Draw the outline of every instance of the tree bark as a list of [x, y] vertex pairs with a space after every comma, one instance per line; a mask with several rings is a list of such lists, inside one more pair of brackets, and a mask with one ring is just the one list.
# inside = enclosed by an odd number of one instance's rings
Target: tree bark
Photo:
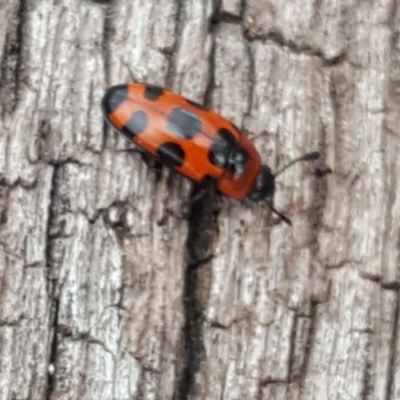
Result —
[[[122, 0], [93, 2], [73, 0], [0, 0], [0, 400], [238, 399], [339, 400], [354, 399], [393, 400], [400, 398], [399, 280], [400, 172], [400, 5], [398, 0], [357, 1], [251, 0]], [[197, 192], [188, 181], [165, 168], [149, 168], [132, 145], [106, 127], [98, 104], [107, 86], [130, 81], [132, 76], [141, 81], [166, 86], [225, 115], [251, 137], [265, 162], [275, 171], [293, 158], [316, 149], [323, 155], [317, 163], [300, 163], [278, 176], [275, 206], [293, 221], [293, 229], [278, 221], [265, 205], [234, 201], [211, 192], [191, 208], [189, 218], [181, 218], [183, 203]]]

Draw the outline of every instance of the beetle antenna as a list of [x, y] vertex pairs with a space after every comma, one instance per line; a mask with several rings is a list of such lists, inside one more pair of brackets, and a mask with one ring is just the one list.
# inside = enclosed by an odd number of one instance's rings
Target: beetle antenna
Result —
[[138, 80], [133, 72], [130, 67], [128, 63], [124, 60], [123, 59], [122, 63], [127, 69], [129, 73], [130, 77], [132, 81], [132, 83], [138, 82]]
[[275, 214], [283, 221], [287, 224], [287, 225], [292, 226], [292, 224], [291, 220], [281, 213], [277, 211], [270, 200], [266, 200], [267, 203], [271, 211]]
[[[280, 174], [288, 168], [294, 164], [301, 161], [311, 161], [315, 160], [319, 158], [320, 154], [319, 152], [312, 152], [304, 155], [293, 160], [283, 167], [277, 171], [274, 175], [274, 177], [278, 176]], [[277, 211], [273, 205], [271, 200], [267, 200], [267, 203], [272, 212], [277, 215], [280, 219], [286, 223], [287, 225], [292, 226], [292, 223], [289, 218], [288, 218], [284, 215], [278, 211]]]
[[280, 174], [284, 171], [289, 167], [298, 162], [303, 161], [310, 161], [315, 160], [319, 158], [320, 154], [319, 152], [310, 152], [312, 153], [308, 153], [300, 157], [293, 160], [279, 170], [273, 175], [276, 176]]

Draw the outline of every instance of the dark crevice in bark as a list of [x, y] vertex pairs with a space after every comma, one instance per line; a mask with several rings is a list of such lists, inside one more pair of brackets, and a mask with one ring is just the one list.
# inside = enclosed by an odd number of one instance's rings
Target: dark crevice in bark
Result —
[[51, 136], [52, 138], [52, 132], [51, 119], [47, 118], [39, 118], [38, 124], [37, 137], [38, 137], [37, 141], [39, 160], [46, 163], [54, 163], [58, 161], [53, 160], [52, 157], [51, 150], [49, 145], [52, 141]]
[[395, 281], [390, 281], [392, 282], [385, 282], [381, 283], [382, 288], [385, 290], [398, 292], [400, 287], [400, 286], [399, 282]]
[[89, 2], [97, 3], [103, 5], [110, 5], [114, 3], [116, 1], [114, 0], [86, 0]]
[[30, 181], [26, 181], [19, 177], [14, 181], [10, 181], [5, 177], [1, 177], [0, 175], [0, 185], [9, 189], [15, 189], [13, 188], [21, 187], [28, 190], [32, 190], [36, 188], [38, 183], [37, 176], [34, 180]]
[[248, 106], [246, 112], [244, 116], [244, 119], [250, 115], [253, 108], [254, 91], [255, 89], [256, 81], [255, 83], [256, 77], [256, 70], [255, 59], [252, 47], [250, 43], [249, 42], [245, 42], [246, 51], [248, 56], [249, 62], [249, 74], [248, 78], [249, 94]]
[[382, 276], [381, 275], [365, 272], [360, 272], [359, 275], [362, 278], [371, 282], [376, 283], [381, 285], [382, 280]]
[[213, 21], [215, 15], [217, 11], [217, 4], [215, 7], [210, 18], [209, 22], [208, 29], [212, 35], [211, 52], [209, 62], [209, 70], [208, 81], [205, 92], [204, 99], [204, 106], [209, 109], [213, 108], [212, 107], [212, 97], [215, 86], [215, 50], [216, 46], [215, 41], [215, 32], [217, 25]]
[[244, 16], [245, 11], [247, 4], [247, 0], [241, 0], [240, 5], [240, 15], [243, 16]]
[[57, 327], [58, 321], [59, 303], [59, 299], [54, 299], [53, 310], [54, 317], [53, 320], [53, 325], [52, 329], [53, 337], [50, 346], [50, 351], [48, 373], [47, 381], [46, 400], [50, 400], [55, 386], [56, 378], [56, 374], [57, 370], [56, 369], [58, 349], [58, 340]]
[[194, 393], [194, 387], [195, 375], [199, 370], [201, 361], [204, 355], [203, 334], [203, 306], [200, 301], [199, 294], [202, 289], [198, 276], [199, 268], [204, 268], [211, 255], [212, 244], [215, 238], [217, 230], [217, 222], [218, 208], [217, 193], [212, 189], [207, 190], [201, 187], [197, 187], [193, 189], [192, 198], [197, 195], [199, 190], [206, 190], [206, 194], [203, 198], [192, 205], [189, 220], [189, 232], [187, 244], [188, 263], [185, 273], [184, 297], [183, 301], [186, 319], [182, 334], [183, 346], [181, 360], [177, 363], [183, 365], [178, 373], [174, 397], [174, 400], [188, 400]]
[[110, 73], [111, 53], [110, 45], [111, 38], [114, 32], [114, 29], [112, 17], [112, 7], [107, 7], [105, 11], [103, 26], [102, 39], [102, 54], [104, 58], [105, 79], [108, 84], [110, 80]]
[[391, 10], [388, 15], [389, 15], [389, 19], [388, 24], [391, 29], [392, 35], [392, 44], [391, 46], [393, 50], [393, 48], [395, 43], [398, 39], [399, 32], [398, 27], [396, 23], [398, 16], [397, 14], [398, 10], [398, 0], [392, 0]]
[[302, 396], [302, 386], [303, 388], [305, 378], [306, 378], [311, 354], [313, 349], [314, 341], [315, 337], [316, 325], [317, 312], [318, 302], [311, 300], [310, 309], [310, 326], [308, 332], [303, 363], [300, 372], [300, 399]]
[[315, 57], [321, 60], [324, 67], [331, 67], [336, 66], [341, 64], [345, 61], [346, 57], [346, 52], [344, 51], [330, 58], [329, 58], [319, 49], [306, 44], [299, 45], [295, 41], [285, 38], [281, 32], [277, 30], [272, 30], [266, 34], [256, 35], [248, 30], [244, 30], [244, 36], [249, 42], [256, 41], [267, 42], [271, 42], [276, 44], [282, 49], [288, 49], [291, 53], [300, 55], [301, 54], [307, 55], [311, 57]]
[[311, 162], [309, 168], [314, 169], [313, 194], [314, 192], [313, 204], [308, 213], [308, 218], [311, 228], [312, 226], [310, 242], [312, 243], [312, 250], [314, 256], [318, 253], [318, 228], [322, 226], [323, 213], [326, 206], [328, 191], [327, 174], [331, 172], [330, 168], [326, 166], [327, 142], [327, 135], [325, 127], [323, 126], [321, 131], [319, 145], [319, 149], [310, 149], [310, 151], [318, 150], [320, 153], [320, 159], [316, 162]]
[[367, 345], [365, 350], [367, 354], [363, 371], [361, 398], [363, 400], [367, 400], [371, 398], [371, 393], [373, 390], [371, 379], [372, 362], [371, 358], [373, 357], [372, 350], [373, 352], [372, 343], [372, 334], [366, 331], [368, 340]]
[[244, 5], [242, 0], [240, 14], [238, 15], [229, 13], [223, 10], [221, 10], [222, 6], [222, 4], [221, 0], [216, 0], [214, 3], [214, 7], [215, 11], [212, 20], [213, 24], [218, 24], [222, 22], [225, 23], [235, 23], [237, 24], [242, 22], [243, 18]]
[[214, 329], [218, 329], [225, 330], [229, 329], [229, 326], [222, 325], [222, 324], [216, 321], [212, 321], [214, 322], [211, 322], [209, 326], [210, 326], [210, 328]]
[[286, 381], [282, 379], [278, 379], [268, 378], [264, 380], [263, 379], [260, 383], [260, 386], [261, 388], [266, 387], [269, 385], [285, 385], [286, 383]]
[[394, 399], [393, 387], [393, 383], [394, 377], [396, 371], [395, 360], [396, 355], [398, 352], [397, 344], [398, 340], [398, 329], [400, 306], [400, 295], [397, 290], [397, 295], [395, 308], [394, 312], [393, 319], [392, 333], [390, 343], [390, 349], [388, 366], [387, 375], [387, 382], [386, 387], [385, 400], [389, 400]]
[[183, 362], [182, 367], [178, 374], [174, 396], [174, 400], [188, 400], [192, 391], [195, 378], [195, 374], [199, 371], [200, 365], [204, 352], [202, 329], [203, 320], [202, 319], [202, 309], [199, 303], [196, 292], [198, 283], [197, 278], [197, 268], [187, 268], [185, 275], [184, 300], [184, 305], [186, 321], [183, 330], [183, 345], [181, 362]]
[[292, 383], [293, 373], [293, 368], [295, 360], [296, 343], [297, 337], [298, 320], [299, 316], [298, 317], [297, 311], [294, 316], [293, 323], [291, 331], [290, 340], [289, 356], [288, 365], [288, 383]]
[[228, 12], [221, 11], [214, 15], [213, 22], [215, 24], [224, 23], [239, 24], [241, 23], [243, 18], [242, 15], [235, 15], [227, 13]]
[[[398, 0], [393, 0], [389, 17], [388, 25], [391, 31], [390, 55], [390, 59], [388, 75], [387, 91], [388, 95], [384, 107], [386, 111], [384, 121], [385, 133], [384, 131], [382, 147], [386, 150], [391, 143], [389, 140], [390, 134], [396, 130], [396, 124], [393, 124], [391, 115], [397, 115], [399, 110], [399, 80], [398, 76], [399, 64], [399, 30], [398, 25], [399, 15]], [[399, 337], [398, 331], [400, 307], [399, 277], [398, 272], [392, 281], [381, 282], [382, 289], [396, 291], [396, 301], [394, 311], [392, 318], [392, 331], [389, 346], [388, 365], [386, 375], [386, 385], [385, 400], [393, 400], [396, 396], [394, 382], [397, 366], [398, 343]], [[395, 164], [390, 164], [390, 157], [385, 161], [383, 159], [384, 174], [388, 177], [385, 182], [388, 195], [386, 206], [384, 244], [388, 241], [393, 224], [397, 223], [393, 221], [392, 214], [392, 210], [395, 206], [396, 189], [398, 181], [398, 176], [395, 171]], [[398, 237], [397, 246], [398, 255], [400, 251], [400, 237]], [[400, 263], [400, 258], [397, 256], [397, 267]]]
[[22, 76], [21, 72], [23, 65], [29, 64], [23, 60], [24, 36], [24, 26], [27, 25], [26, 20], [27, 0], [20, 0], [19, 9], [17, 14], [18, 21], [16, 42], [17, 46], [17, 56], [15, 70], [15, 80], [16, 84], [15, 91], [15, 96], [16, 102], [18, 101], [20, 85], [22, 80]]
[[[52, 329], [50, 331], [52, 335], [50, 339], [50, 351], [48, 365], [48, 370], [46, 390], [46, 399], [50, 399], [55, 385], [56, 375], [57, 352], [58, 346], [57, 332], [59, 308], [59, 300], [56, 295], [56, 282], [50, 278], [48, 282], [48, 289], [49, 299], [52, 303], [51, 312], [51, 317], [50, 321]], [[60, 167], [54, 166], [50, 193], [49, 214], [47, 223], [46, 238], [47, 247], [46, 248], [46, 265], [49, 271], [49, 276], [53, 276], [53, 242], [56, 236], [54, 234], [55, 224], [57, 213], [56, 207], [57, 187], [57, 183]]]
[[[105, 83], [108, 87], [110, 83], [110, 74], [111, 53], [110, 44], [112, 35], [114, 31], [112, 16], [112, 5], [106, 8], [104, 17], [102, 41], [102, 52], [104, 64]], [[111, 132], [111, 128], [107, 124], [105, 120], [103, 120], [103, 135], [102, 139], [103, 143], [103, 148], [106, 147], [107, 139], [107, 132]]]
[[166, 76], [165, 86], [172, 89], [174, 77], [176, 76], [176, 57], [174, 57], [175, 54], [180, 45], [180, 40], [182, 35], [183, 25], [185, 18], [184, 12], [185, 14], [184, 0], [176, 0], [177, 8], [176, 12], [175, 25], [175, 41], [171, 49], [165, 54], [171, 56]]
[[[319, 149], [308, 149], [311, 151], [319, 150], [320, 154], [320, 159], [315, 162], [311, 162], [307, 168], [314, 170], [313, 185], [313, 203], [308, 212], [308, 220], [311, 228], [309, 231], [309, 240], [311, 253], [313, 258], [317, 257], [319, 250], [319, 242], [318, 238], [320, 230], [323, 226], [323, 216], [327, 201], [328, 189], [327, 174], [331, 172], [330, 168], [326, 166], [327, 142], [327, 134], [326, 129], [323, 125], [320, 134]], [[315, 271], [315, 268], [312, 263], [309, 266], [310, 275], [319, 275], [320, 271]], [[326, 274], [326, 270], [322, 273]]]
[[[15, 110], [19, 96], [19, 90], [22, 78], [21, 73], [23, 62], [23, 58], [22, 53], [24, 41], [23, 38], [23, 29], [26, 22], [26, 8], [27, 10], [26, 0], [20, 0], [19, 5], [15, 13], [10, 19], [10, 23], [11, 29], [6, 33], [2, 59], [0, 61], [0, 104], [2, 113], [10, 113]], [[13, 27], [13, 20], [16, 21]]]

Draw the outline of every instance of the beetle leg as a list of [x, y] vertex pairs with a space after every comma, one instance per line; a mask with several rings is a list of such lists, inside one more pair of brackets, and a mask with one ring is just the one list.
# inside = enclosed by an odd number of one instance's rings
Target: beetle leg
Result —
[[207, 177], [194, 187], [191, 197], [183, 203], [182, 208], [182, 213], [183, 217], [187, 219], [189, 216], [192, 206], [198, 203], [207, 196], [210, 190], [215, 190], [216, 186], [216, 180], [211, 177]]
[[154, 156], [142, 148], [136, 145], [135, 147], [129, 149], [130, 154], [131, 153], [138, 153], [142, 159], [142, 160], [147, 166], [150, 170], [157, 170], [161, 169], [162, 165], [162, 163]]
[[140, 154], [142, 158], [142, 159], [149, 168], [151, 170], [157, 170], [161, 169], [162, 165], [162, 163], [155, 157], [151, 154], [144, 150], [140, 149]]
[[276, 210], [271, 200], [266, 200], [267, 204], [272, 212], [277, 215], [280, 219], [281, 220], [287, 224], [287, 225], [292, 226], [292, 223], [290, 219], [288, 218], [283, 214]]

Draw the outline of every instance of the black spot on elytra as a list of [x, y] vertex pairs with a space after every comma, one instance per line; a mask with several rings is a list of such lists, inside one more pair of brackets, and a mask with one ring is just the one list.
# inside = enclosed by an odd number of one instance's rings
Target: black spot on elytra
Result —
[[126, 136], [131, 137], [139, 134], [143, 132], [146, 128], [148, 124], [148, 117], [146, 113], [144, 111], [138, 110], [133, 113], [127, 122], [122, 129], [123, 132]]
[[215, 142], [212, 145], [209, 151], [209, 159], [211, 163], [218, 167], [226, 167], [228, 162], [228, 157], [231, 150], [236, 147], [236, 140], [233, 134], [228, 130], [222, 127], [218, 132]]
[[229, 130], [225, 128], [221, 128], [217, 133], [217, 142], [219, 142], [224, 144], [227, 146], [233, 146], [237, 144], [237, 141], [233, 133]]
[[101, 104], [103, 112], [107, 115], [112, 113], [127, 99], [128, 95], [128, 90], [127, 85], [117, 85], [108, 89], [105, 94], [102, 100]]
[[153, 101], [158, 100], [164, 93], [164, 89], [160, 87], [154, 85], [146, 84], [145, 86], [145, 90], [144, 95], [146, 99]]
[[222, 128], [218, 131], [216, 139], [209, 151], [208, 157], [211, 163], [216, 166], [222, 168], [228, 168], [238, 175], [242, 175], [245, 170], [245, 165], [248, 158], [247, 152], [241, 147], [233, 134], [228, 129]]
[[185, 155], [184, 151], [181, 146], [172, 142], [168, 142], [161, 145], [157, 150], [157, 156], [163, 164], [172, 167], [178, 167], [183, 165], [185, 159]]
[[195, 135], [201, 131], [201, 123], [200, 119], [197, 115], [190, 111], [182, 107], [178, 107], [173, 109], [167, 121], [167, 127], [169, 131], [170, 131], [179, 137], [185, 139], [192, 139]]

